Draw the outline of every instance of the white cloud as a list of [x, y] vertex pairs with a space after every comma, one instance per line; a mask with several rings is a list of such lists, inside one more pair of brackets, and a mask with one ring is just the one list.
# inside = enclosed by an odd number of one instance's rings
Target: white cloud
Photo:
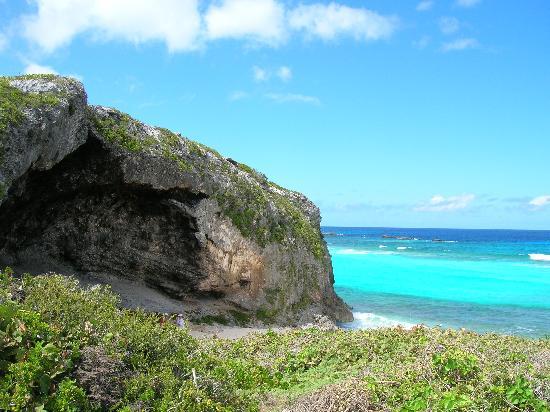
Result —
[[470, 7], [474, 6], [480, 2], [482, 0], [456, 0], [456, 4], [461, 7]]
[[282, 41], [286, 37], [285, 22], [285, 8], [275, 0], [222, 0], [221, 4], [217, 5], [211, 5], [205, 14], [205, 18], [207, 37], [211, 39], [232, 38], [236, 39], [243, 38], [259, 42], [271, 44], [276, 44]]
[[289, 81], [292, 77], [292, 71], [290, 67], [286, 66], [280, 66], [277, 70], [271, 69], [267, 69], [257, 66], [253, 66], [252, 71], [253, 77], [256, 82], [265, 82], [269, 80], [272, 76], [276, 76], [281, 80], [285, 82]]
[[58, 74], [58, 72], [52, 68], [48, 66], [45, 66], [34, 63], [29, 63], [24, 69], [24, 74]]
[[444, 43], [442, 47], [442, 51], [446, 52], [453, 51], [458, 51], [475, 48], [479, 47], [479, 44], [477, 40], [473, 38], [461, 38], [450, 42]]
[[118, 41], [129, 42], [137, 45], [152, 42], [163, 42], [170, 52], [197, 50], [208, 42], [221, 39], [238, 39], [254, 44], [275, 46], [284, 43], [292, 36], [302, 34], [308, 37], [330, 40], [344, 35], [359, 40], [376, 40], [390, 37], [398, 27], [398, 19], [393, 16], [384, 16], [365, 8], [353, 8], [333, 2], [328, 4], [316, 3], [291, 7], [281, 0], [211, 0], [204, 6], [199, 7], [200, 0], [67, 0], [27, 0], [37, 8], [35, 12], [20, 17], [19, 24], [21, 35], [47, 53], [69, 44], [78, 36], [85, 36], [95, 41]]
[[231, 101], [235, 101], [242, 100], [250, 96], [249, 95], [247, 92], [242, 91], [238, 90], [240, 91], [235, 91], [230, 94], [228, 98]]
[[532, 207], [539, 208], [548, 205], [550, 205], [550, 195], [542, 195], [544, 196], [539, 196], [532, 199], [529, 203], [529, 205], [534, 206]]
[[[32, 62], [26, 61], [26, 65], [23, 70], [23, 74], [50, 74], [59, 75], [60, 73], [51, 67], [49, 66], [42, 65]], [[83, 76], [76, 74], [61, 74], [62, 76], [71, 77], [83, 83]]]
[[415, 41], [413, 41], [413, 46], [419, 49], [423, 49], [427, 47], [429, 44], [431, 40], [431, 38], [430, 37], [425, 35], [426, 36], [423, 36], [419, 39]]
[[341, 36], [350, 36], [358, 40], [375, 40], [389, 37], [397, 29], [398, 21], [396, 17], [383, 16], [367, 9], [361, 8], [353, 8], [332, 2], [328, 5], [322, 4], [301, 5], [289, 12], [289, 24], [292, 29], [305, 32], [309, 37], [317, 37], [327, 40], [331, 40]]
[[317, 97], [291, 93], [280, 94], [278, 93], [269, 93], [264, 96], [267, 98], [278, 103], [302, 103], [315, 105], [319, 106], [321, 103]]
[[462, 195], [445, 197], [441, 195], [434, 195], [428, 203], [419, 206], [414, 209], [416, 211], [439, 212], [448, 211], [454, 211], [466, 208], [475, 198], [475, 195], [471, 194], [466, 194]]
[[263, 82], [268, 80], [270, 76], [269, 75], [268, 71], [262, 68], [254, 65], [252, 69], [254, 80], [258, 82]]
[[292, 77], [292, 69], [287, 66], [281, 66], [277, 71], [277, 75], [281, 80], [285, 82], [289, 81]]
[[460, 27], [460, 23], [459, 20], [453, 17], [444, 17], [440, 18], [438, 23], [440, 29], [442, 33], [447, 35], [452, 34], [458, 31]]
[[434, 2], [431, 0], [423, 0], [416, 6], [416, 10], [419, 11], [426, 11], [430, 10], [433, 6]]
[[192, 50], [196, 48], [201, 26], [201, 18], [199, 13], [197, 0], [158, 0], [154, 1], [140, 0], [32, 0], [38, 7], [37, 14], [24, 16], [22, 20], [22, 30], [25, 37], [38, 45], [48, 53], [71, 42], [74, 37], [82, 33], [90, 33], [95, 40], [122, 40], [137, 44], [153, 41], [163, 41], [170, 51]]

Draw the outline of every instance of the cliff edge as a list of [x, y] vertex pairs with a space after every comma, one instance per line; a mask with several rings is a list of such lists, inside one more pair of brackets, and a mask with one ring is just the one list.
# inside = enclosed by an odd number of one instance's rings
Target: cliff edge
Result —
[[200, 306], [204, 302], [221, 302], [240, 316], [252, 315], [264, 321], [285, 324], [310, 321], [315, 314], [322, 314], [339, 321], [351, 320], [351, 312], [334, 292], [331, 259], [320, 231], [319, 209], [304, 196], [271, 183], [264, 175], [205, 146], [162, 128], [148, 126], [115, 109], [88, 105], [85, 91], [81, 83], [73, 79], [47, 75], [0, 78], [0, 264], [36, 273], [55, 270], [85, 278], [114, 279], [149, 288], [185, 305]]

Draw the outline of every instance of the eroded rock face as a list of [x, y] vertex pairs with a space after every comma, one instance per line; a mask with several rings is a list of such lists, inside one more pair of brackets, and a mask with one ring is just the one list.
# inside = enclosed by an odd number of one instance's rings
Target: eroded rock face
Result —
[[261, 174], [204, 146], [164, 129], [147, 126], [114, 109], [87, 106], [85, 93], [80, 83], [70, 79], [48, 76], [28, 76], [17, 78], [3, 78], [0, 87], [1, 96], [11, 99], [9, 110], [0, 112], [0, 189], [0, 263], [36, 273], [51, 270], [79, 274], [106, 274], [154, 288], [179, 301], [191, 298], [223, 301], [237, 309], [255, 314], [260, 319], [282, 323], [311, 320], [315, 314], [324, 314], [335, 320], [350, 320], [351, 313], [334, 292], [331, 260], [319, 229], [320, 217], [318, 209], [302, 195], [276, 186]]

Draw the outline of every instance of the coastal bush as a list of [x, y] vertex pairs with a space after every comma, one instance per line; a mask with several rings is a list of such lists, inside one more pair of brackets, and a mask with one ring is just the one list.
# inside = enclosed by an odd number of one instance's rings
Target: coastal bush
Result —
[[474, 355], [466, 353], [457, 349], [449, 350], [443, 353], [438, 353], [433, 355], [433, 363], [439, 375], [454, 384], [466, 381], [475, 377], [479, 370], [477, 363], [477, 359]]
[[78, 343], [65, 338], [43, 321], [38, 313], [27, 311], [14, 302], [7, 301], [0, 304], [0, 409], [7, 410], [47, 409], [59, 411], [79, 411], [88, 409], [88, 402], [83, 390], [67, 377], [79, 353]]
[[500, 388], [496, 388], [496, 392], [504, 393], [507, 401], [500, 404], [512, 405], [518, 409], [528, 411], [547, 411], [547, 404], [536, 397], [533, 391], [531, 383], [522, 376], [518, 376], [514, 382]]
[[330, 404], [333, 411], [356, 410], [431, 411], [547, 411], [550, 382], [550, 339], [529, 340], [517, 337], [417, 327], [407, 330], [400, 328], [356, 331], [307, 329], [293, 329], [283, 333], [270, 332], [252, 335], [234, 341], [214, 338], [196, 340], [186, 331], [154, 314], [120, 308], [118, 297], [106, 287], [81, 288], [75, 280], [57, 275], [31, 277], [15, 280], [8, 269], [0, 273], [0, 410], [34, 409], [52, 411], [100, 410], [217, 411], [295, 411], [320, 410]]

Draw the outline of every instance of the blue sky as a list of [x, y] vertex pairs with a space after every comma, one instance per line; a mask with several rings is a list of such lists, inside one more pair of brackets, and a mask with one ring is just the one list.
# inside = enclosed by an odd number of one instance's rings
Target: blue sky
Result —
[[0, 73], [51, 72], [79, 77], [87, 88], [90, 103], [116, 107], [148, 123], [168, 127], [258, 169], [279, 184], [303, 192], [320, 206], [325, 225], [550, 229], [550, 9], [546, 0], [513, 1], [491, 0], [385, 0], [328, 2], [267, 0], [63, 0], [0, 1]]

